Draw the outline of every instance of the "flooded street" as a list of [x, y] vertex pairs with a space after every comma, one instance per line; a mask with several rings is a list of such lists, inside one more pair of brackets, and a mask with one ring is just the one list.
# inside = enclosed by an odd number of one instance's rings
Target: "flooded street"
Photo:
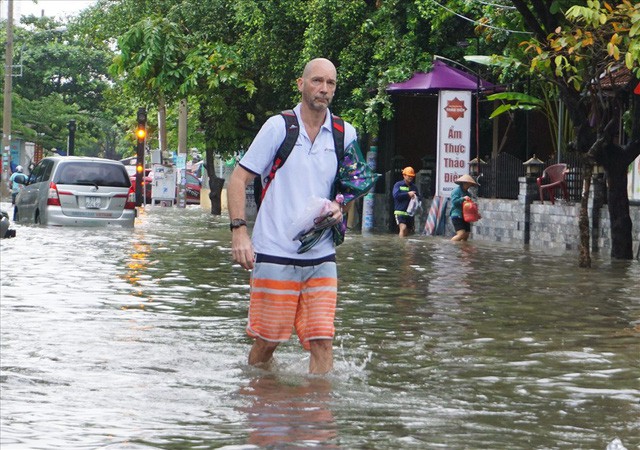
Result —
[[278, 348], [275, 370], [267, 372], [246, 366], [250, 341], [245, 335], [250, 275], [231, 261], [228, 217], [213, 217], [196, 206], [185, 209], [154, 207], [142, 211], [134, 229], [91, 230], [13, 225], [18, 237], [1, 241], [0, 347], [1, 449], [228, 449], [281, 448], [382, 449], [604, 449], [617, 437], [628, 450], [640, 448], [640, 262], [615, 262], [596, 256], [593, 270], [578, 269], [574, 254], [548, 254], [476, 241], [456, 245], [443, 238], [418, 236], [404, 241], [391, 234], [367, 236], [351, 233], [338, 249], [339, 290], [335, 346], [335, 371], [326, 378], [307, 377], [308, 357], [295, 338]]

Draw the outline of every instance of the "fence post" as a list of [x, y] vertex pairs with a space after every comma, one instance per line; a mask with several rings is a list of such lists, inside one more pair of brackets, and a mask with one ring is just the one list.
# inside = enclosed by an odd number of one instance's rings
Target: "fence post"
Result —
[[536, 178], [524, 176], [518, 178], [519, 184], [519, 191], [518, 200], [520, 204], [524, 205], [524, 212], [523, 223], [524, 221], [523, 239], [524, 245], [528, 245], [530, 241], [530, 231], [531, 209], [531, 205], [538, 194], [537, 189]]
[[601, 209], [606, 202], [606, 188], [604, 178], [604, 173], [601, 171], [596, 171], [595, 167], [590, 190], [589, 198], [591, 214], [591, 244], [593, 252], [599, 252], [600, 222], [600, 215]]

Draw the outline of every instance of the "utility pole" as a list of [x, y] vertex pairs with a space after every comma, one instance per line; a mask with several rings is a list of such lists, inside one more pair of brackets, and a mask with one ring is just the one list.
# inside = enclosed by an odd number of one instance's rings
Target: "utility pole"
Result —
[[179, 176], [178, 189], [178, 197], [177, 206], [183, 209], [186, 205], [186, 169], [187, 147], [187, 126], [188, 120], [187, 99], [181, 99], [179, 103], [178, 141], [178, 155], [177, 159], [178, 163], [178, 168], [177, 166]]
[[4, 80], [3, 126], [2, 149], [2, 158], [1, 187], [2, 193], [8, 193], [8, 188], [7, 184], [9, 175], [10, 161], [11, 130], [12, 122], [12, 89], [13, 55], [13, 0], [7, 0], [7, 17], [5, 65]]

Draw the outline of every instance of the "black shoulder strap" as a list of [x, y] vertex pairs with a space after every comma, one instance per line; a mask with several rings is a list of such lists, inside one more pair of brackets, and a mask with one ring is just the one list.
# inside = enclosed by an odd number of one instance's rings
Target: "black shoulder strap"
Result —
[[276, 171], [283, 165], [293, 149], [297, 140], [299, 133], [299, 126], [297, 118], [293, 110], [286, 110], [281, 112], [281, 116], [284, 118], [286, 134], [285, 138], [278, 149], [271, 168], [270, 172], [264, 180], [264, 186], [261, 193], [260, 202], [262, 201], [270, 184], [275, 176]]
[[331, 195], [332, 200], [338, 192], [339, 184], [339, 172], [342, 160], [344, 159], [345, 145], [344, 120], [338, 116], [332, 115], [332, 131], [334, 142], [334, 146], [336, 154], [337, 160], [336, 176], [332, 186]]

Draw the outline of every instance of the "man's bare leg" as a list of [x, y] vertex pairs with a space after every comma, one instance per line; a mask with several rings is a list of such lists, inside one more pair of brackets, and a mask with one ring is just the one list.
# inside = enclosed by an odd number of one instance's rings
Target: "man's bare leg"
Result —
[[258, 337], [254, 341], [254, 343], [249, 354], [249, 364], [255, 366], [261, 366], [268, 368], [269, 364], [271, 361], [273, 354], [279, 343], [275, 342], [270, 342]]
[[332, 339], [317, 339], [309, 341], [310, 347], [310, 355], [309, 373], [314, 374], [327, 374], [333, 367], [333, 354]]

